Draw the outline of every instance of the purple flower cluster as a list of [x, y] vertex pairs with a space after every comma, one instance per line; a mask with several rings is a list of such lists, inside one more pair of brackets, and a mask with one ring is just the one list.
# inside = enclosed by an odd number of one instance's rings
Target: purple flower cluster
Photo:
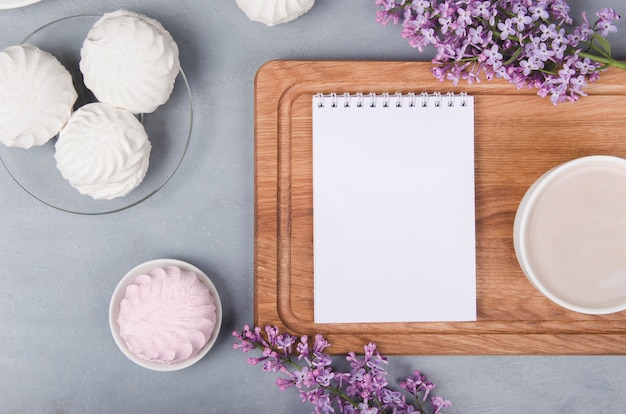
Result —
[[[427, 413], [424, 403], [429, 400], [432, 414], [436, 414], [452, 404], [439, 396], [429, 396], [435, 385], [419, 372], [415, 371], [399, 384], [406, 393], [395, 391], [389, 387], [386, 370], [382, 367], [388, 360], [378, 352], [375, 344], [371, 343], [364, 346], [364, 355], [358, 356], [352, 352], [345, 357], [351, 368], [345, 372], [333, 368], [333, 360], [325, 351], [331, 344], [318, 334], [312, 344], [307, 336], [297, 337], [284, 333], [280, 333], [277, 327], [268, 326], [263, 330], [259, 327], [251, 329], [247, 324], [241, 332], [236, 331], [232, 333], [239, 341], [232, 346], [245, 352], [256, 350], [261, 351], [261, 356], [248, 358], [248, 363], [255, 365], [261, 364], [264, 371], [280, 373], [281, 377], [277, 378], [276, 384], [282, 391], [293, 387], [298, 389], [303, 402], [311, 403], [314, 407], [313, 413], [378, 414], [389, 413]], [[407, 392], [413, 403], [407, 401]]]
[[455, 85], [462, 79], [472, 83], [484, 79], [503, 78], [520, 88], [536, 88], [540, 96], [549, 97], [554, 104], [565, 101], [575, 101], [581, 96], [585, 96], [584, 88], [588, 83], [598, 80], [599, 72], [612, 65], [626, 70], [623, 63], [612, 58], [610, 44], [605, 38], [618, 30], [614, 23], [621, 18], [613, 9], [606, 8], [596, 13], [597, 21], [592, 26], [583, 12], [581, 24], [574, 26], [567, 3], [563, 0], [377, 0], [377, 21], [385, 26], [390, 22], [403, 25], [402, 36], [407, 39], [410, 45], [422, 51], [428, 44], [435, 47], [433, 75], [438, 79], [452, 81]]

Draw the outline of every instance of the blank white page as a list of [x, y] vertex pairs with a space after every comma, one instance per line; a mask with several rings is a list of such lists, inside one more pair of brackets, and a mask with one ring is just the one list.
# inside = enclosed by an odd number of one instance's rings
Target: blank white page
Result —
[[314, 319], [316, 323], [476, 321], [474, 151], [474, 110], [472, 96], [400, 96], [318, 95], [312, 99], [313, 115], [314, 299]]

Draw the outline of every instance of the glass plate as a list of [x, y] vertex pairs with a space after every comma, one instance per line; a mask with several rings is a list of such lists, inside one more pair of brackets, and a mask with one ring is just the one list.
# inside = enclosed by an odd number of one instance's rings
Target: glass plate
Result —
[[38, 2], [42, 0], [0, 0], [0, 9], [10, 9], [22, 7], [30, 5]]
[[[153, 195], [169, 181], [181, 163], [187, 150], [191, 134], [193, 119], [193, 112], [191, 92], [187, 78], [181, 68], [170, 99], [154, 112], [140, 116], [152, 145], [149, 168], [142, 183], [125, 196], [110, 200], [94, 200], [89, 196], [81, 194], [66, 181], [56, 167], [54, 156], [56, 137], [44, 145], [27, 149], [8, 147], [0, 144], [0, 159], [9, 173], [21, 187], [38, 200], [50, 206], [66, 212], [90, 215], [111, 213], [125, 209], [138, 204]], [[79, 68], [80, 50], [88, 32], [101, 15], [77, 15], [63, 18], [44, 25], [27, 36], [23, 41], [36, 46], [54, 55], [72, 74], [78, 95], [77, 107], [96, 101], [92, 93], [84, 86]]]

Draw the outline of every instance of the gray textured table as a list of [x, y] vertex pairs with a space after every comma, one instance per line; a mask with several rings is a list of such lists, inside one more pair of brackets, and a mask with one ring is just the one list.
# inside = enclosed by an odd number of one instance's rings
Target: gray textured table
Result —
[[[247, 365], [245, 356], [232, 349], [231, 331], [253, 320], [253, 82], [256, 70], [270, 59], [316, 59], [429, 60], [428, 52], [421, 55], [400, 37], [400, 28], [376, 24], [374, 0], [318, 0], [312, 11], [292, 23], [271, 27], [250, 21], [232, 0], [128, 1], [77, 1], [45, 0], [21, 9], [0, 11], [0, 50], [21, 40], [27, 33], [49, 21], [72, 14], [103, 13], [123, 7], [155, 17], [169, 29], [181, 48], [181, 59], [191, 85], [196, 112], [189, 151], [180, 169], [168, 184], [153, 197], [139, 205], [119, 213], [97, 216], [82, 216], [60, 212], [37, 201], [20, 188], [3, 168], [0, 172], [0, 281], [3, 293], [0, 302], [0, 413], [308, 413], [311, 407], [302, 405], [296, 392], [280, 392], [274, 385], [274, 376]], [[624, 357], [475, 357], [391, 357], [391, 377], [400, 377], [416, 368], [426, 372], [438, 386], [437, 391], [455, 404], [448, 413], [541, 413], [622, 412], [626, 406]], [[107, 313], [112, 290], [127, 270], [142, 262], [166, 256], [191, 262], [210, 274], [222, 295], [225, 316], [222, 333], [213, 351], [192, 368], [170, 373], [153, 372], [134, 365], [118, 350], [109, 331]], [[606, 5], [626, 14], [623, 2], [618, 0], [571, 1], [572, 14], [577, 16], [583, 5], [590, 13]], [[612, 37], [617, 57], [626, 58], [626, 24], [621, 22], [619, 35]]]

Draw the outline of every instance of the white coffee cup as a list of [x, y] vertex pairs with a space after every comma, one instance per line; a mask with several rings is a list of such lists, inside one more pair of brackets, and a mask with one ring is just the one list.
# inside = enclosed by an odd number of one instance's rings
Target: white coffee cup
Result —
[[613, 156], [596, 155], [576, 159], [557, 166], [545, 173], [529, 188], [518, 208], [514, 225], [514, 246], [518, 261], [525, 275], [536, 288], [552, 301], [570, 310], [588, 314], [605, 314], [626, 310], [626, 159]]

